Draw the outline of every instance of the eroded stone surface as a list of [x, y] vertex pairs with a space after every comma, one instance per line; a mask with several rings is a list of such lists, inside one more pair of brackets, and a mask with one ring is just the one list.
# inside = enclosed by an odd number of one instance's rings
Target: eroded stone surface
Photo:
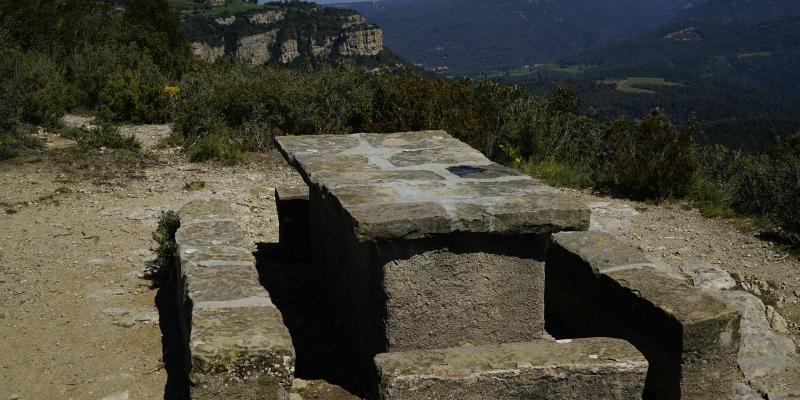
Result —
[[589, 338], [556, 342], [543, 340], [534, 342], [378, 354], [374, 359], [380, 374], [380, 398], [388, 400], [447, 399], [489, 399], [506, 400], [527, 398], [558, 399], [641, 399], [648, 363], [631, 344], [621, 340], [601, 338]]
[[406, 133], [303, 136], [289, 136], [277, 138], [279, 147], [286, 157], [300, 172], [309, 185], [317, 185], [335, 196], [351, 217], [356, 227], [354, 234], [362, 241], [374, 241], [421, 238], [454, 232], [469, 232], [510, 234], [547, 233], [564, 230], [583, 230], [589, 227], [589, 211], [585, 206], [522, 174], [489, 161], [480, 153], [442, 131], [423, 131]]
[[[769, 322], [766, 317], [766, 310], [764, 304], [756, 297], [749, 293], [742, 291], [723, 291], [721, 296], [738, 307], [742, 315], [741, 333], [742, 338], [741, 349], [739, 353], [739, 366], [749, 384], [762, 392], [795, 391], [795, 388], [784, 386], [786, 378], [800, 376], [800, 363], [796, 351], [796, 346], [793, 340], [788, 337], [779, 335], [771, 330]], [[800, 396], [800, 392], [794, 394]]]
[[547, 262], [546, 275], [548, 291], [546, 301], [549, 310], [570, 329], [579, 335], [619, 337], [630, 341], [642, 351], [650, 362], [646, 391], [649, 397], [661, 399], [691, 398], [726, 399], [734, 397], [734, 385], [741, 379], [736, 360], [739, 347], [740, 313], [718, 296], [691, 286], [685, 281], [675, 279], [660, 270], [636, 250], [606, 234], [597, 232], [566, 232], [554, 235]]
[[446, 251], [431, 251], [403, 260], [394, 260], [384, 265], [383, 284], [386, 295], [386, 335], [390, 351], [528, 341], [541, 338], [544, 332], [544, 262], [495, 254], [477, 253], [456, 254]]
[[176, 241], [180, 246], [191, 247], [220, 246], [239, 247], [247, 247], [247, 242], [246, 237], [243, 231], [235, 221], [209, 221], [207, 222], [195, 223], [182, 227], [176, 234]]

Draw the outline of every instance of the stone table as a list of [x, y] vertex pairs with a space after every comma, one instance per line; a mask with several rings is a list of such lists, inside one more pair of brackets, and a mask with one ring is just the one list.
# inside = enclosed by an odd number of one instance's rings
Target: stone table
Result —
[[553, 232], [588, 229], [589, 210], [573, 198], [487, 159], [482, 154], [440, 130], [405, 133], [303, 136], [284, 136], [275, 140], [286, 159], [300, 172], [309, 187], [310, 249], [320, 288], [341, 311], [342, 319], [358, 352], [370, 361], [376, 353], [450, 347], [531, 341], [544, 336], [544, 257]]

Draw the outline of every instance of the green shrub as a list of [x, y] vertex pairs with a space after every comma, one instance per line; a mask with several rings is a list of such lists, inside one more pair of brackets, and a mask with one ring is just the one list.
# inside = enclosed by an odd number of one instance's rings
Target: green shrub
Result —
[[175, 239], [175, 235], [180, 226], [181, 222], [178, 214], [173, 211], [168, 211], [162, 213], [159, 219], [157, 228], [152, 235], [155, 246], [151, 249], [156, 256], [152, 269], [146, 270], [145, 277], [155, 281], [156, 285], [167, 283], [172, 277], [171, 273], [173, 268], [177, 247]]
[[143, 123], [156, 123], [168, 121], [172, 113], [171, 95], [166, 92], [167, 80], [153, 63], [145, 60], [138, 65], [136, 69], [121, 68], [114, 72], [99, 93], [99, 111], [101, 118], [107, 121], [129, 121]]
[[195, 191], [203, 189], [206, 185], [205, 181], [191, 181], [184, 184], [184, 190], [189, 191]]
[[81, 89], [84, 105], [91, 108], [97, 107], [100, 102], [100, 93], [106, 84], [115, 74], [119, 70], [136, 70], [144, 56], [139, 48], [132, 44], [122, 45], [111, 42], [101, 42], [99, 43], [90, 43], [74, 52], [69, 61], [71, 76], [77, 87]]
[[609, 149], [609, 160], [604, 185], [619, 193], [638, 199], [647, 199], [680, 198], [686, 196], [691, 190], [699, 165], [693, 139], [689, 133], [676, 130], [666, 119], [662, 111], [656, 108], [642, 119], [635, 131], [630, 130], [625, 120], [619, 121], [612, 125], [607, 134]]
[[248, 145], [240, 139], [235, 138], [230, 135], [228, 129], [223, 129], [222, 131], [206, 135], [196, 141], [187, 149], [190, 161], [195, 162], [199, 162], [213, 160], [221, 161], [224, 165], [235, 165], [244, 161]]
[[526, 173], [542, 180], [546, 183], [554, 186], [575, 188], [579, 189], [591, 187], [592, 183], [591, 177], [584, 172], [564, 163], [552, 159], [524, 165], [521, 170]]
[[796, 147], [793, 151], [784, 152], [779, 150], [770, 155], [753, 156], [748, 158], [737, 175], [737, 187], [733, 203], [734, 207], [740, 211], [767, 218], [784, 229], [786, 236], [796, 242], [800, 242], [800, 156], [800, 147]]
[[30, 52], [22, 52], [6, 49], [0, 51], [0, 75], [3, 79], [0, 83], [0, 96], [7, 111], [0, 112], [0, 124], [8, 125], [8, 121], [16, 119], [23, 122], [51, 127], [58, 126], [65, 110], [76, 105], [79, 97], [79, 91], [67, 82], [64, 73], [64, 68], [58, 65], [52, 57], [40, 53]]
[[695, 205], [701, 213], [703, 215], [710, 218], [733, 218], [736, 214], [731, 205], [732, 197], [732, 188], [727, 185], [721, 184], [710, 180], [705, 177], [698, 177], [694, 182], [691, 191], [691, 197]]
[[[257, 69], [240, 63], [227, 66], [209, 66], [187, 74], [182, 82], [180, 101], [175, 120], [175, 129], [193, 160], [221, 159], [228, 163], [241, 158], [242, 153], [249, 150], [258, 151], [272, 148], [274, 136], [280, 134], [335, 134], [352, 133], [361, 129], [371, 110], [371, 97], [364, 72], [356, 69], [322, 69], [311, 74], [266, 66]], [[234, 146], [229, 150], [223, 150], [227, 146]]]
[[0, 130], [0, 160], [4, 160], [14, 158], [20, 153], [35, 150], [40, 150], [44, 144], [41, 139], [37, 138], [34, 134], [36, 127], [26, 124], [17, 124], [9, 130]]
[[141, 145], [134, 136], [127, 136], [121, 135], [116, 127], [108, 124], [103, 124], [95, 130], [81, 134], [76, 139], [78, 143], [78, 149], [84, 152], [104, 148], [109, 149], [135, 151], [140, 150]]

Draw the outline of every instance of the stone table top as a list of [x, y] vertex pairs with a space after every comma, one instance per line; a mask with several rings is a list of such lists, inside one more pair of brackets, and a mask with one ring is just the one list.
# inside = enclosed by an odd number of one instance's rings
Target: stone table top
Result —
[[355, 234], [360, 241], [385, 241], [422, 238], [457, 232], [468, 232], [498, 234], [541, 234], [567, 230], [587, 230], [589, 223], [589, 210], [585, 205], [527, 176], [490, 161], [481, 153], [442, 131], [412, 132], [384, 134], [365, 133], [346, 135], [286, 136], [276, 138], [279, 149], [310, 186], [317, 186], [333, 195], [353, 220]]

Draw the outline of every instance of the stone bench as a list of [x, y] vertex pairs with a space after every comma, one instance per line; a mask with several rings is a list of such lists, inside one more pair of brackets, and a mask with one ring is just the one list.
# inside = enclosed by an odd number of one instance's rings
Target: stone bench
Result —
[[276, 207], [279, 225], [279, 246], [281, 251], [284, 255], [304, 257], [308, 257], [308, 252], [310, 243], [309, 208], [309, 198], [308, 187], [304, 185], [300, 187], [296, 186], [284, 186], [276, 188], [275, 193]]
[[546, 296], [547, 312], [578, 336], [604, 336], [621, 338], [630, 341], [646, 356], [650, 364], [644, 398], [661, 399], [734, 399], [734, 386], [740, 377], [737, 362], [740, 314], [720, 298], [672, 277], [657, 269], [653, 263], [638, 251], [606, 234], [594, 232], [566, 232], [554, 234], [546, 265]]
[[380, 377], [380, 399], [387, 400], [507, 400], [530, 399], [568, 400], [601, 399], [606, 400], [641, 399], [648, 367], [647, 360], [630, 344], [619, 339], [591, 338], [556, 342], [543, 340], [532, 342], [379, 354], [374, 358]]
[[193, 201], [182, 208], [179, 213], [181, 225], [176, 233], [177, 255], [176, 260], [179, 313], [184, 339], [189, 353], [187, 361], [192, 385], [191, 397], [195, 399], [250, 398], [286, 399], [292, 384], [295, 356], [291, 338], [279, 311], [272, 303], [268, 292], [260, 285], [253, 254], [248, 250], [244, 231], [235, 221], [228, 202], [212, 201]]
[[582, 230], [588, 228], [589, 212], [585, 206], [519, 173], [489, 161], [482, 154], [440, 130], [391, 134], [289, 136], [276, 138], [278, 148], [308, 183], [312, 262], [321, 288], [332, 304], [341, 304], [341, 317], [364, 364], [370, 366], [376, 353], [459, 346], [531, 341], [544, 336], [544, 260], [550, 233], [566, 230]]

